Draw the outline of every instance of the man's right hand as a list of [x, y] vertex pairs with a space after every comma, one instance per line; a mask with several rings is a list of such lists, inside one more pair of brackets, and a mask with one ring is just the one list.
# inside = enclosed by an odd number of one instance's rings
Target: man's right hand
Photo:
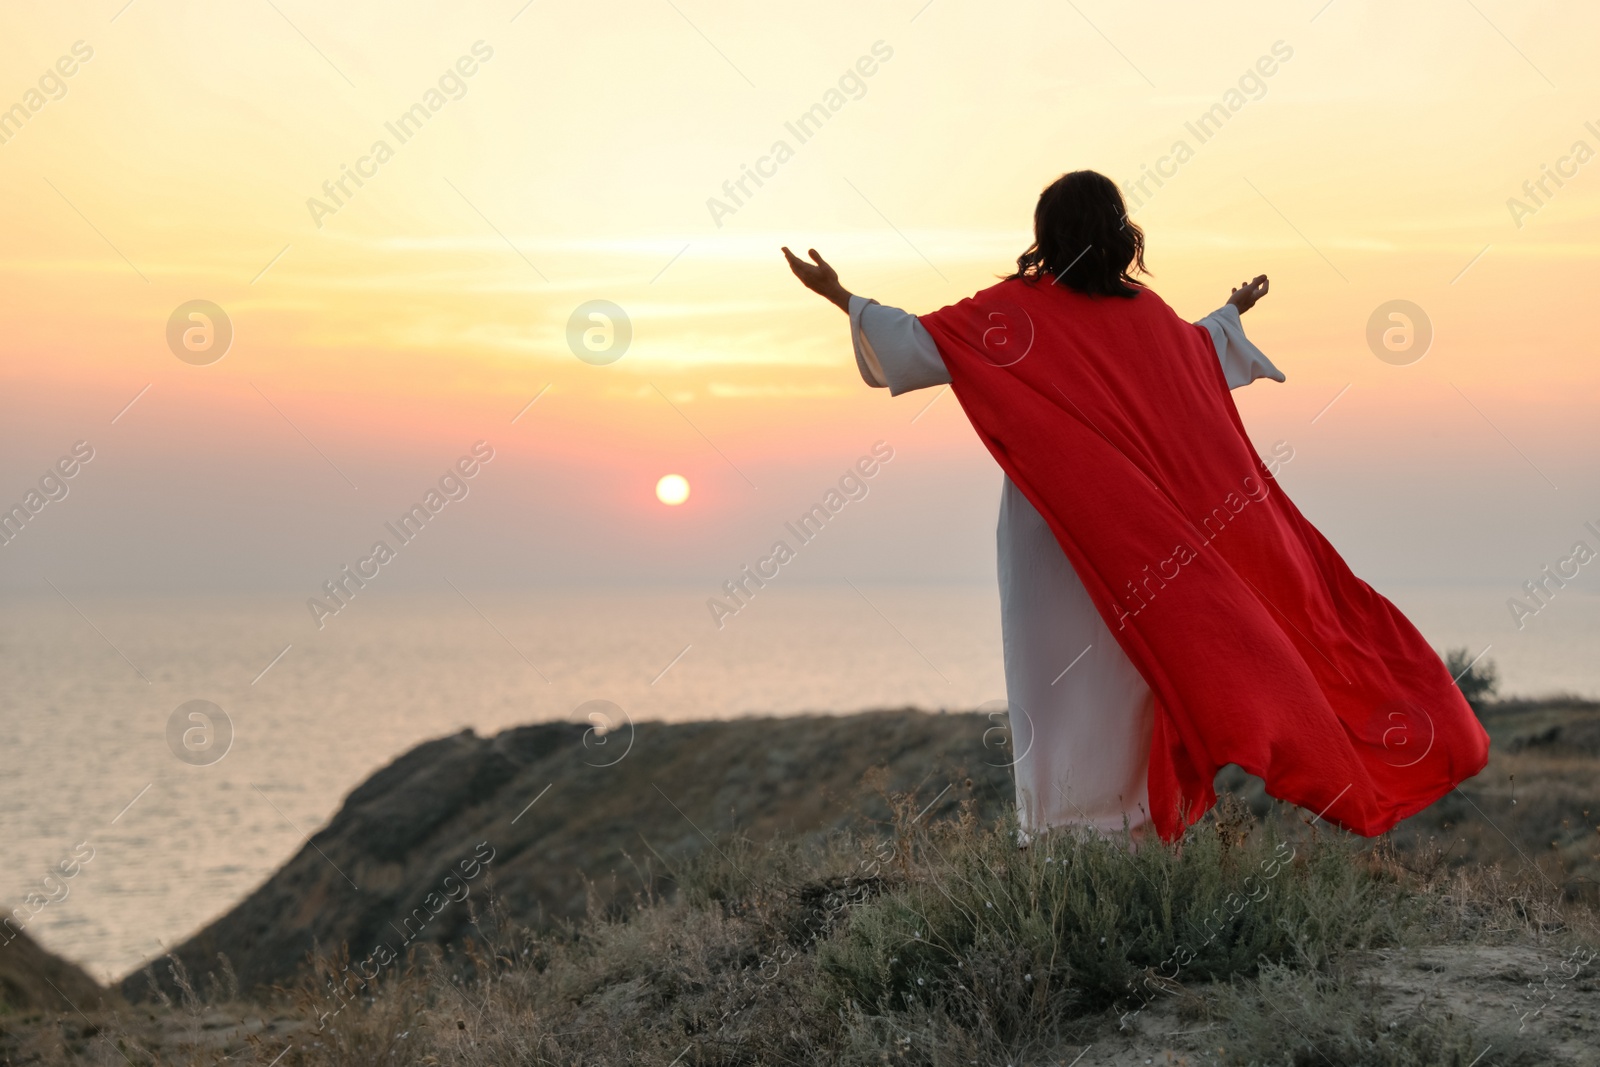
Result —
[[1269, 284], [1267, 276], [1263, 274], [1233, 289], [1227, 303], [1235, 306], [1240, 314], [1244, 313], [1254, 306], [1257, 301], [1269, 291]]
[[807, 251], [814, 262], [809, 263], [797, 257], [785, 246], [782, 250], [793, 273], [808, 288], [817, 293], [848, 313], [850, 294], [839, 281], [837, 273], [813, 248]]

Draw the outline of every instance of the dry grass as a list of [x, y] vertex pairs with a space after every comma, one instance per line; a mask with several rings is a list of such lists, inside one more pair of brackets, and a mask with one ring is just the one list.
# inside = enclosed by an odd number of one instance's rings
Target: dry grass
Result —
[[[825, 841], [722, 839], [674, 876], [670, 897], [643, 883], [628, 908], [597, 907], [586, 921], [535, 934], [491, 913], [473, 916], [474, 940], [453, 954], [418, 954], [361, 978], [342, 950], [317, 960], [314, 974], [269, 1007], [231, 1003], [223, 970], [209, 983], [174, 974], [183, 996], [152, 1011], [105, 1012], [93, 1022], [68, 1015], [11, 1027], [10, 1062], [122, 1064], [443, 1065], [1022, 1064], [1069, 1063], [1091, 1045], [1090, 1063], [1142, 1063], [1163, 1048], [1168, 1063], [1468, 1065], [1488, 1046], [1499, 1050], [1478, 1065], [1569, 1062], [1537, 1028], [1521, 1034], [1515, 1004], [1476, 1012], [1423, 995], [1398, 1003], [1374, 977], [1376, 965], [1434, 945], [1532, 946], [1553, 960], [1596, 939], [1590, 914], [1530, 873], [1461, 869], [1423, 851], [1372, 845], [1286, 819], [1254, 820], [1241, 802], [1226, 801], [1175, 849], [1058, 831], [1018, 851], [1011, 826], [981, 824], [970, 810], [929, 825], [903, 797], [892, 797], [893, 820], [877, 835], [839, 834]], [[1574, 1006], [1588, 993], [1562, 991]]]

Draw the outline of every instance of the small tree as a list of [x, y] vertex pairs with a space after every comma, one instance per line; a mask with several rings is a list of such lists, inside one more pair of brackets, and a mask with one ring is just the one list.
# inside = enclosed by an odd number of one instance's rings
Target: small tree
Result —
[[1462, 694], [1472, 708], [1477, 711], [1495, 698], [1499, 683], [1498, 672], [1492, 660], [1481, 658], [1474, 660], [1471, 656], [1468, 648], [1463, 647], [1447, 650], [1444, 662]]

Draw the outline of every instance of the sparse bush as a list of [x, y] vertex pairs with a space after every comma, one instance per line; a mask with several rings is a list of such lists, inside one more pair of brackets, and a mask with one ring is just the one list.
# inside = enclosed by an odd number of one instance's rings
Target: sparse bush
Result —
[[1039, 1035], [1106, 1008], [1131, 1013], [1178, 983], [1206, 982], [1253, 974], [1263, 962], [1285, 961], [1316, 968], [1343, 949], [1391, 942], [1406, 918], [1408, 901], [1398, 885], [1342, 839], [1309, 834], [1292, 843], [1266, 829], [1241, 839], [1207, 819], [1187, 835], [1180, 850], [1149, 844], [1130, 852], [1127, 840], [1069, 831], [1047, 833], [1019, 852], [1006, 826], [983, 830], [948, 823], [911, 838], [912, 877], [851, 911], [847, 929], [818, 948], [818, 965], [832, 992], [827, 1008], [850, 1007], [872, 1015], [935, 1010], [968, 1027], [988, 1029], [1002, 1043]]
[[1467, 647], [1449, 649], [1445, 655], [1445, 664], [1461, 693], [1476, 712], [1495, 698], [1499, 683], [1498, 670], [1492, 660], [1487, 658], [1474, 659]]

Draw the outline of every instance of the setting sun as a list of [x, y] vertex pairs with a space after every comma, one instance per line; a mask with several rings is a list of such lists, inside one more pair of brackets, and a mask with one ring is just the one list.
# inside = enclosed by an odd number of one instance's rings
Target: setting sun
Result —
[[664, 504], [674, 506], [684, 503], [690, 495], [690, 487], [687, 479], [680, 475], [674, 474], [664, 475], [658, 482], [655, 491], [658, 500]]

